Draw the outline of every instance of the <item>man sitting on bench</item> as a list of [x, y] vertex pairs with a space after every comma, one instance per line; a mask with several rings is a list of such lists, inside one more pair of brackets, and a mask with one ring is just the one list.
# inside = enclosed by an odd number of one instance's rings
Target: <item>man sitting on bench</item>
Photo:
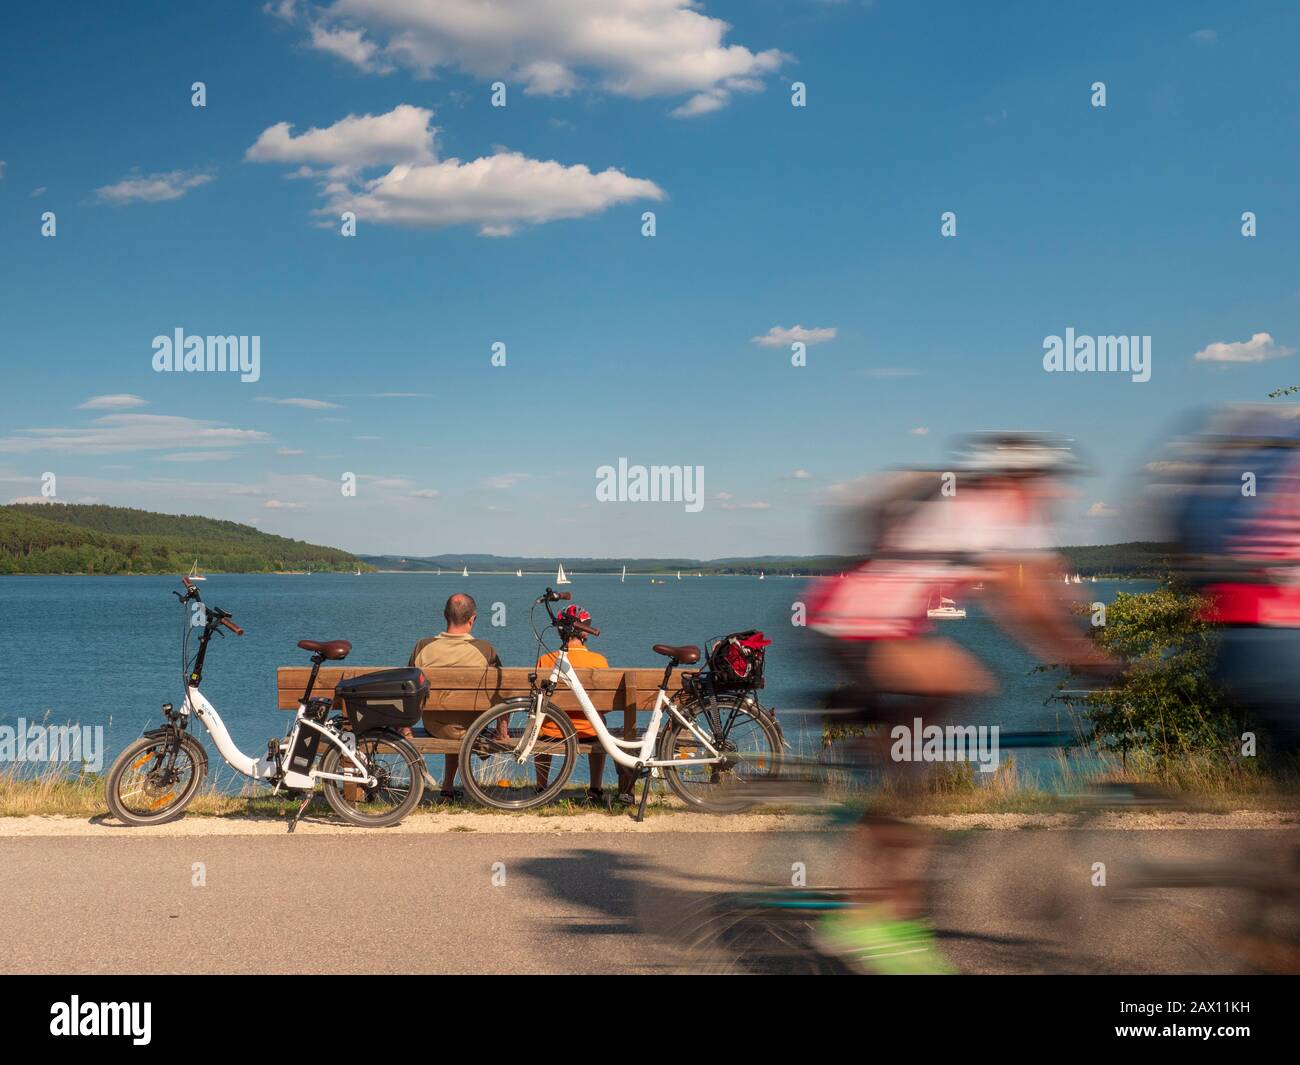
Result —
[[[435, 636], [420, 640], [413, 650], [408, 665], [421, 668], [470, 667], [482, 669], [495, 668], [502, 664], [491, 643], [471, 636], [477, 614], [476, 602], [469, 594], [457, 593], [448, 597], [443, 611], [447, 629]], [[479, 711], [440, 711], [429, 716], [435, 721], [429, 728], [430, 736], [458, 741], [463, 739], [469, 726], [479, 715]], [[460, 761], [458, 754], [446, 754], [443, 784], [440, 794], [444, 800], [452, 801], [460, 797], [453, 786]]]

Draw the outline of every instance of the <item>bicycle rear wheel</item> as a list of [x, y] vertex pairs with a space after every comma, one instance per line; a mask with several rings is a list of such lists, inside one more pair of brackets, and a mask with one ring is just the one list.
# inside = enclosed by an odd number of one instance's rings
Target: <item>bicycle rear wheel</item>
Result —
[[[784, 745], [781, 730], [770, 713], [746, 695], [721, 695], [715, 702], [695, 701], [678, 708], [686, 719], [727, 759], [715, 764], [660, 767], [669, 788], [690, 806], [713, 813], [741, 812], [761, 801], [763, 784], [778, 778]], [[659, 743], [656, 757], [663, 762], [708, 757], [708, 751], [693, 732], [678, 720], [671, 718]]]
[[[422, 756], [406, 739], [394, 734], [376, 732], [363, 734], [356, 739], [356, 757], [377, 779], [375, 786], [332, 780], [322, 781], [327, 802], [338, 815], [351, 824], [363, 827], [389, 827], [398, 823], [418, 806], [424, 790], [424, 764]], [[332, 744], [321, 763], [321, 772], [361, 777], [360, 771]]]
[[519, 756], [532, 721], [532, 705], [522, 703], [505, 703], [486, 710], [469, 728], [461, 746], [461, 772], [466, 792], [481, 804], [503, 810], [523, 810], [541, 806], [557, 798], [574, 770], [578, 752], [576, 733], [567, 714], [549, 704], [545, 708], [542, 730], [527, 757], [521, 760]]

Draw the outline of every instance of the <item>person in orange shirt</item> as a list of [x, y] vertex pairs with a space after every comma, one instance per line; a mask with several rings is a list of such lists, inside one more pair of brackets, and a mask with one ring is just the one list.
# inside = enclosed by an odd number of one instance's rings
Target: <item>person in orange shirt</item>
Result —
[[[586, 643], [588, 638], [586, 634], [574, 634], [565, 645], [570, 664], [576, 669], [610, 668], [604, 656], [587, 648]], [[590, 782], [587, 791], [588, 802], [599, 804], [603, 802], [602, 780], [606, 761], [606, 752], [596, 743], [589, 753]], [[580, 742], [597, 739], [595, 730], [581, 710], [567, 711]], [[538, 756], [537, 761], [537, 788], [545, 789], [549, 775], [550, 756]], [[590, 624], [591, 615], [575, 604], [565, 609], [560, 616]], [[550, 651], [540, 656], [536, 667], [539, 671], [552, 669], [559, 657], [559, 651]], [[548, 720], [543, 725], [540, 735], [554, 739], [560, 738], [560, 728]]]

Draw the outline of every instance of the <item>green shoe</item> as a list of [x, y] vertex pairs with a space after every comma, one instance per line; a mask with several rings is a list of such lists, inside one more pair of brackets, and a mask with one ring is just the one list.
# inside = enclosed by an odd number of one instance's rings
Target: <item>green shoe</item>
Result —
[[818, 924], [816, 935], [820, 948], [867, 972], [885, 975], [951, 975], [957, 972], [938, 949], [933, 931], [924, 920], [906, 920], [889, 917], [879, 907], [865, 910], [848, 910], [826, 915]]

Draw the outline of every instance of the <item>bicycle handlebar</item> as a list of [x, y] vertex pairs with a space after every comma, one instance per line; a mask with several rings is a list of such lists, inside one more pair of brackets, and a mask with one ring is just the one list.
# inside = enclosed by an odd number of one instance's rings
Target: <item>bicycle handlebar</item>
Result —
[[228, 616], [220, 618], [220, 624], [231, 631], [238, 636], [242, 636], [245, 630], [235, 624]]
[[576, 632], [583, 633], [592, 636], [599, 636], [601, 631], [597, 628], [578, 621], [565, 622], [565, 627], [569, 628]]

